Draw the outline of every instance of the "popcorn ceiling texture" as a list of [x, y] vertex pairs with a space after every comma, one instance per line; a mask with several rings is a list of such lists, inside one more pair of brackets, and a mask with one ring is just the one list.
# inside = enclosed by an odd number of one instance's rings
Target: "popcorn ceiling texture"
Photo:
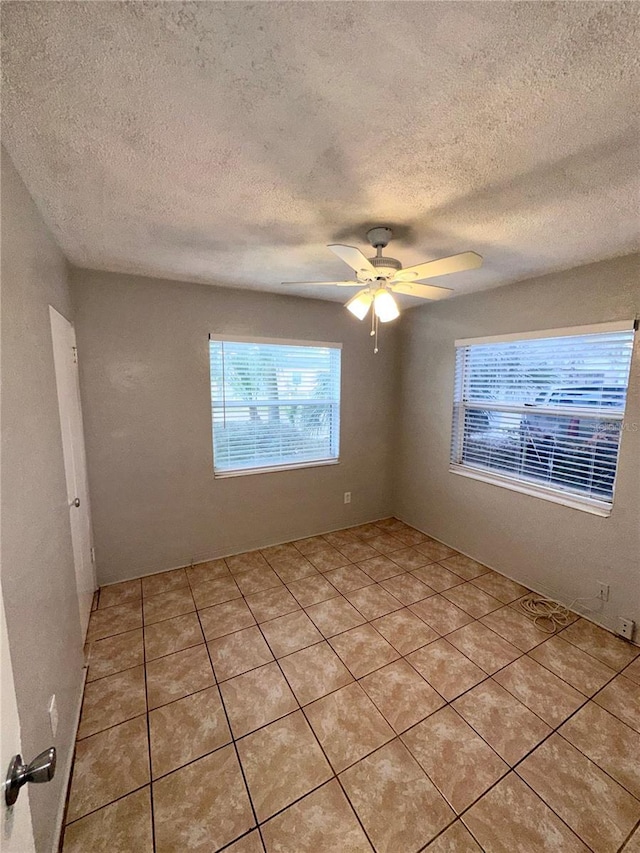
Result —
[[[366, 225], [391, 224], [399, 235], [388, 251], [408, 264], [472, 248], [486, 257], [483, 269], [440, 281], [462, 293], [634, 251], [638, 244], [638, 178], [639, 6], [631, 2], [471, 2], [203, 2], [3, 2], [3, 141], [65, 255], [76, 266], [282, 292], [281, 279], [342, 279], [349, 270], [323, 247], [334, 239], [364, 245]], [[305, 287], [287, 292], [343, 301], [350, 291]]]

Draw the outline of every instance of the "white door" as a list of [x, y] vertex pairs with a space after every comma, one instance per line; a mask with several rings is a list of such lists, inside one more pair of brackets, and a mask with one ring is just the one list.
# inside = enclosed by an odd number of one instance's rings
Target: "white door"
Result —
[[[18, 717], [11, 661], [9, 651], [4, 606], [0, 595], [0, 646], [1, 660], [0, 679], [1, 713], [0, 742], [0, 771], [3, 784], [11, 760], [15, 754], [22, 754], [20, 726]], [[35, 849], [30, 810], [28, 786], [23, 786], [17, 801], [11, 808], [6, 808], [3, 790], [0, 808], [2, 815], [1, 821], [0, 848], [4, 853], [32, 853]]]
[[80, 400], [75, 330], [70, 322], [50, 306], [50, 312], [55, 370], [61, 427], [65, 471], [77, 589], [82, 635], [84, 639], [89, 619], [93, 595], [96, 588], [95, 569], [92, 556], [92, 540], [82, 415]]

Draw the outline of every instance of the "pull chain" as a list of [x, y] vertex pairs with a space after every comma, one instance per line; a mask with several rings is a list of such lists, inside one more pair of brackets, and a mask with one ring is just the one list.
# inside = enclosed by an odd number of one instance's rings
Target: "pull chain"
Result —
[[378, 354], [378, 338], [379, 322], [379, 318], [376, 313], [375, 318], [375, 329], [374, 350], [374, 354]]

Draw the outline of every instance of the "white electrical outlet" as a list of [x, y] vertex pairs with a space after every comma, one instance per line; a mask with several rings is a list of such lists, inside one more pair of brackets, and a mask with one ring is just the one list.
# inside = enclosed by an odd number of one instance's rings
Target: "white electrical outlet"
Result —
[[627, 618], [621, 617], [618, 620], [618, 633], [623, 637], [629, 640], [631, 640], [633, 636], [635, 625], [635, 621]]
[[351, 493], [350, 491], [344, 493], [344, 504], [350, 504], [351, 502]]
[[49, 715], [52, 734], [54, 738], [56, 737], [59, 720], [58, 713], [56, 698], [55, 694], [51, 696], [48, 709]]
[[609, 585], [602, 582], [598, 582], [598, 587], [599, 591], [598, 594], [598, 598], [603, 601], [609, 601]]

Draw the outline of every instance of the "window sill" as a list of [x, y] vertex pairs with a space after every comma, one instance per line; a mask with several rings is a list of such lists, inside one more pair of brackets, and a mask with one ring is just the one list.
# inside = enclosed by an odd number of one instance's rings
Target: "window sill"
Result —
[[451, 464], [449, 469], [452, 473], [524, 494], [602, 517], [609, 517], [612, 509], [611, 505], [604, 502], [589, 501], [578, 496], [530, 483], [519, 481], [493, 473], [458, 465]]
[[302, 469], [328, 466], [341, 464], [339, 459], [311, 461], [285, 465], [280, 465], [223, 471], [214, 471], [214, 479], [224, 479], [265, 473], [269, 473]]

